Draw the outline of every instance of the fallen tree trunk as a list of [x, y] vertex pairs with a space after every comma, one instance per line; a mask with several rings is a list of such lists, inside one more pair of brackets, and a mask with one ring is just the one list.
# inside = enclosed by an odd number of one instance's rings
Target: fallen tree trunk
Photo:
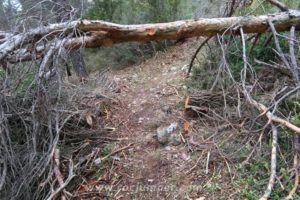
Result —
[[86, 47], [94, 47], [100, 45], [105, 45], [105, 39], [107, 44], [134, 41], [145, 42], [153, 40], [165, 40], [163, 39], [177, 40], [183, 38], [187, 38], [201, 36], [212, 36], [218, 34], [222, 34], [228, 30], [235, 30], [239, 33], [238, 29], [242, 26], [245, 33], [261, 33], [267, 31], [268, 27], [267, 21], [268, 19], [274, 22], [277, 31], [287, 31], [292, 25], [296, 25], [299, 30], [300, 26], [300, 11], [290, 11], [270, 15], [234, 17], [222, 18], [202, 19], [194, 20], [178, 21], [167, 23], [152, 24], [136, 25], [121, 25], [97, 21], [83, 21], [78, 25], [79, 30], [86, 32], [95, 31], [101, 31], [103, 39], [97, 40], [101, 43], [88, 43]]
[[[272, 21], [277, 31], [284, 31], [289, 30], [291, 26], [295, 26], [298, 31], [300, 28], [300, 11], [296, 10], [288, 10], [290, 11], [258, 16], [248, 16], [220, 18], [185, 20], [166, 23], [131, 25], [123, 25], [97, 20], [84, 20], [53, 24], [9, 37], [5, 37], [5, 41], [2, 40], [0, 44], [0, 60], [5, 59], [8, 54], [13, 54], [14, 51], [19, 51], [23, 48], [28, 52], [33, 50], [26, 50], [27, 44], [34, 44], [35, 47], [41, 48], [45, 41], [49, 42], [61, 43], [66, 49], [77, 49], [82, 47], [89, 48], [94, 48], [104, 46], [111, 46], [116, 43], [130, 42], [134, 41], [143, 42], [158, 40], [175, 40], [200, 36], [210, 36], [218, 34], [239, 34], [239, 28], [242, 27], [245, 33], [262, 33], [268, 31], [269, 27], [267, 20]], [[10, 61], [13, 61], [10, 55]], [[18, 60], [22, 60], [20, 57]]]

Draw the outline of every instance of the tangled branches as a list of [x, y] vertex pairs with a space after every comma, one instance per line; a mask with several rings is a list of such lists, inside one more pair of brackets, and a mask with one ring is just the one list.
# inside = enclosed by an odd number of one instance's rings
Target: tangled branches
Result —
[[[245, 129], [249, 132], [257, 132], [253, 129], [254, 125], [258, 131], [267, 132], [272, 132], [271, 162], [269, 183], [261, 199], [269, 199], [276, 184], [279, 163], [278, 155], [281, 137], [288, 132], [295, 134], [290, 140], [296, 150], [293, 151], [294, 159], [285, 162], [293, 163], [293, 168], [291, 177], [295, 176], [295, 183], [293, 189], [286, 195], [286, 199], [291, 199], [298, 187], [299, 175], [299, 137], [300, 129], [294, 119], [298, 117], [298, 109], [286, 105], [290, 102], [299, 102], [299, 52], [300, 41], [295, 26], [291, 27], [288, 34], [278, 34], [272, 20], [267, 21], [271, 34], [268, 36], [263, 36], [259, 34], [251, 36], [246, 36], [243, 28], [237, 24], [233, 29], [239, 30], [240, 34], [239, 39], [222, 35], [218, 35], [218, 41], [221, 47], [217, 54], [221, 53], [222, 57], [214, 56], [219, 59], [216, 63], [219, 67], [216, 72], [216, 77], [215, 81], [211, 83], [211, 88], [210, 92], [192, 94], [187, 100], [186, 109], [192, 110], [202, 116], [209, 117], [209, 119], [219, 124], [222, 121], [231, 125], [238, 124], [238, 129]], [[233, 118], [229, 118], [227, 114], [233, 106], [237, 115]], [[259, 55], [252, 49], [265, 48]], [[270, 52], [266, 53], [266, 44], [272, 46]], [[278, 5], [279, 9], [284, 9], [283, 5]], [[274, 56], [266, 58], [267, 54], [271, 54]], [[274, 42], [270, 45], [270, 37]], [[258, 110], [253, 113], [253, 108]], [[258, 59], [265, 59], [263, 62]]]
[[[66, 99], [66, 93], [63, 88], [64, 70], [60, 65], [66, 65], [66, 58], [69, 53], [64, 47], [65, 38], [70, 32], [61, 31], [53, 37], [49, 43], [45, 41], [50, 38], [51, 33], [33, 42], [33, 35], [42, 33], [46, 29], [33, 33], [28, 33], [26, 28], [23, 33], [15, 34], [10, 34], [6, 32], [0, 32], [1, 45], [7, 44], [1, 47], [1, 63], [5, 69], [0, 71], [0, 145], [0, 199], [44, 199], [48, 198], [52, 199], [74, 176], [72, 162], [70, 159], [69, 177], [66, 180], [60, 179], [58, 188], [57, 189], [56, 178], [52, 180], [52, 175], [57, 173], [57, 164], [53, 159], [57, 150], [65, 123], [69, 121], [74, 114], [81, 114], [77, 111], [70, 112]], [[16, 55], [8, 54], [16, 49]], [[31, 61], [27, 62], [17, 63], [20, 61]], [[27, 20], [23, 18], [23, 23]], [[13, 66], [8, 63], [14, 63]], [[30, 44], [33, 48], [29, 48]]]

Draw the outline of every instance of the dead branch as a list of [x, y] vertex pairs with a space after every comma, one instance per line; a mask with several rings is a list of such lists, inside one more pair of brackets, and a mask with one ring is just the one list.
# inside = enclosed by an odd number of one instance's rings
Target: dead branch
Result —
[[254, 36], [254, 40], [251, 47], [249, 51], [249, 54], [250, 56], [255, 46], [259, 40], [259, 39], [261, 35], [261, 33], [259, 33]]
[[3, 185], [4, 185], [7, 173], [7, 165], [3, 158], [0, 160], [0, 165], [2, 165], [0, 169], [1, 169], [2, 175], [1, 173], [0, 184], [0, 192], [2, 189]]
[[284, 199], [288, 200], [289, 199], [293, 199], [293, 196], [296, 192], [298, 188], [299, 184], [299, 173], [298, 169], [299, 165], [299, 136], [295, 134], [293, 142], [294, 146], [294, 158], [293, 169], [295, 172], [295, 176], [294, 185], [292, 189], [289, 193], [288, 196]]
[[44, 77], [46, 70], [45, 72], [46, 66], [50, 61], [50, 60], [54, 53], [54, 49], [55, 51], [54, 47], [50, 47], [50, 48], [47, 52], [47, 53], [43, 59], [41, 65], [39, 67], [39, 72], [38, 76], [40, 79]]
[[287, 121], [276, 116], [271, 112], [269, 110], [266, 106], [254, 100], [249, 93], [246, 88], [245, 83], [246, 76], [248, 63], [246, 53], [246, 47], [243, 29], [242, 28], [240, 29], [241, 33], [242, 40], [243, 46], [243, 52], [244, 68], [241, 75], [243, 77], [243, 81], [242, 85], [243, 87], [243, 91], [242, 91], [247, 101], [252, 105], [258, 109], [261, 113], [261, 115], [266, 115], [269, 120], [270, 124], [272, 122], [278, 123], [294, 131], [299, 134], [300, 134], [300, 128], [294, 125]]
[[282, 61], [290, 72], [296, 85], [298, 85], [300, 84], [299, 75], [296, 58], [295, 55], [294, 45], [295, 35], [295, 28], [296, 27], [292, 26], [290, 31], [289, 46], [291, 59], [291, 63], [290, 63], [284, 54], [281, 47], [280, 46], [279, 41], [277, 37], [277, 33], [272, 21], [268, 20], [268, 23], [272, 31], [276, 47], [277, 50], [280, 57]]
[[202, 153], [197, 160], [193, 167], [186, 172], [185, 174], [187, 175], [191, 173], [198, 165], [203, 156], [203, 151]]
[[291, 61], [290, 70], [292, 74], [296, 85], [299, 86], [300, 86], [299, 74], [298, 69], [297, 60], [295, 54], [294, 44], [295, 38], [295, 28], [296, 27], [292, 26], [290, 32], [290, 38], [289, 43], [290, 55]]
[[100, 159], [103, 160], [104, 160], [122, 151], [133, 147], [130, 147], [134, 145], [134, 143], [130, 143], [130, 144], [126, 146], [116, 150], [105, 156]]
[[214, 109], [223, 107], [226, 104], [232, 105], [236, 105], [237, 103], [237, 99], [233, 97], [236, 95], [231, 91], [230, 91], [225, 94], [222, 93], [224, 92], [209, 92], [201, 91], [191, 95], [186, 98], [185, 103], [185, 109], [187, 113], [185, 114], [192, 114], [195, 112], [207, 113], [211, 112], [211, 108], [215, 108]]
[[[227, 2], [227, 5], [223, 14], [223, 16], [230, 17], [233, 15], [235, 10], [239, 7], [242, 2], [241, 0], [234, 0], [230, 2]], [[189, 66], [187, 74], [188, 77], [190, 75], [193, 65], [194, 61], [197, 57], [197, 56], [200, 51], [209, 41], [212, 37], [213, 36], [210, 36], [202, 42], [193, 55], [191, 60]]]
[[[277, 152], [278, 132], [277, 127], [272, 123], [276, 122], [280, 124], [289, 128], [299, 134], [300, 128], [290, 123], [289, 122], [278, 117], [273, 115], [265, 106], [252, 99], [249, 93], [246, 88], [245, 83], [247, 72], [248, 63], [246, 55], [246, 45], [244, 35], [242, 27], [240, 30], [242, 39], [243, 49], [243, 54], [244, 68], [241, 74], [242, 80], [243, 92], [248, 102], [253, 105], [259, 110], [263, 112], [262, 114], [267, 116], [272, 127], [272, 144], [271, 165], [271, 172], [269, 182], [267, 188], [264, 193], [264, 195], [259, 199], [262, 200], [266, 200], [270, 197], [272, 190], [274, 186], [276, 176], [277, 156]], [[276, 36], [273, 31], [274, 37], [276, 37]], [[270, 21], [269, 24], [271, 24]], [[273, 29], [272, 26], [271, 29]]]
[[287, 76], [291, 78], [292, 78], [292, 75], [291, 75], [289, 70], [285, 67], [278, 64], [273, 63], [275, 64], [273, 64], [267, 63], [260, 60], [254, 59], [255, 63], [266, 66], [277, 71], [277, 72], [283, 74], [281, 75]]
[[[60, 153], [59, 149], [56, 148], [54, 152], [54, 157], [53, 155], [54, 160], [54, 164], [53, 171], [58, 182], [61, 188], [64, 184], [64, 178], [60, 171]], [[63, 190], [63, 191], [65, 194], [69, 193], [64, 189]], [[65, 197], [62, 197], [62, 199], [65, 199]]]
[[279, 1], [275, 0], [267, 0], [268, 2], [277, 7], [282, 11], [288, 11], [289, 10], [287, 6], [283, 3]]
[[265, 191], [263, 196], [259, 199], [262, 200], [266, 200], [270, 197], [272, 190], [274, 186], [276, 175], [277, 157], [278, 133], [277, 127], [275, 125], [271, 124], [272, 128], [272, 145], [271, 162], [271, 172], [269, 182], [266, 191]]
[[68, 178], [62, 183], [64, 184], [61, 184], [59, 188], [58, 188], [53, 192], [51, 194], [47, 199], [47, 200], [51, 200], [66, 187], [75, 176], [75, 174], [73, 172], [73, 164], [72, 160], [69, 160], [70, 163], [69, 168], [69, 173]]
[[289, 70], [290, 68], [290, 67], [289, 63], [284, 55], [283, 51], [280, 45], [277, 35], [278, 35], [275, 27], [274, 26], [273, 22], [272, 21], [268, 19], [267, 21], [272, 31], [272, 33], [273, 35], [276, 48], [282, 61]]
[[61, 186], [63, 183], [63, 177], [59, 169], [60, 163], [59, 158], [60, 160], [59, 155], [59, 150], [57, 149], [55, 149], [54, 156], [53, 155], [54, 159], [54, 170], [53, 170], [58, 181]]
[[[284, 100], [290, 96], [294, 93], [298, 91], [300, 88], [300, 86], [296, 87], [290, 91], [285, 93], [284, 95], [277, 100], [274, 104], [273, 110], [276, 111], [280, 103]], [[286, 88], [282, 89], [285, 90], [285, 89]]]
[[187, 73], [188, 76], [191, 72], [193, 65], [194, 61], [196, 58], [201, 49], [207, 44], [212, 37], [209, 37], [207, 38], [202, 42], [193, 55], [191, 60], [189, 66]]

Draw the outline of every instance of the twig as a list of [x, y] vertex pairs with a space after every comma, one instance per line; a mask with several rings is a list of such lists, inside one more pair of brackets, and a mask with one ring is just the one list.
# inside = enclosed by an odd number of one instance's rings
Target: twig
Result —
[[241, 163], [244, 164], [248, 163], [251, 157], [255, 151], [259, 143], [261, 143], [264, 133], [263, 135], [264, 132], [262, 131], [257, 142], [255, 144], [251, 152], [246, 159], [247, 160], [245, 160]]
[[284, 54], [280, 46], [280, 45], [279, 41], [277, 37], [277, 33], [274, 25], [271, 20], [268, 19], [267, 21], [272, 31], [275, 43], [276, 48], [281, 59], [287, 68], [290, 69], [290, 67], [289, 63], [284, 55]]
[[60, 186], [60, 187], [53, 192], [51, 194], [47, 199], [47, 200], [51, 200], [60, 192], [68, 185], [75, 175], [73, 172], [73, 164], [72, 160], [68, 161], [70, 162], [69, 169], [69, 174], [67, 180], [61, 185]]
[[259, 34], [256, 34], [255, 38], [249, 52], [249, 55], [251, 55], [253, 50], [259, 39], [261, 35], [261, 33], [257, 33]]
[[[269, 112], [267, 112], [266, 115], [269, 119], [270, 120], [274, 122], [280, 123], [282, 125], [294, 131], [299, 134], [300, 134], [300, 128], [283, 119], [273, 115]], [[261, 103], [260, 106], [263, 106]], [[266, 110], [266, 107], [265, 108]]]
[[191, 173], [198, 165], [202, 157], [203, 153], [199, 156], [199, 157], [195, 164], [190, 170], [185, 173], [187, 175]]
[[[243, 46], [243, 55], [244, 65], [243, 74], [240, 75], [242, 76], [241, 80], [243, 80], [243, 92], [245, 97], [248, 102], [254, 106], [260, 111], [263, 113], [260, 115], [266, 115], [269, 120], [269, 122], [274, 122], [279, 123], [284, 126], [294, 131], [299, 134], [300, 134], [300, 128], [283, 119], [278, 117], [271, 113], [267, 107], [260, 103], [259, 103], [253, 99], [252, 98], [247, 90], [245, 85], [245, 81], [247, 69], [248, 62], [247, 61], [246, 52], [246, 48], [244, 34], [242, 27], [241, 30], [240, 28]], [[270, 27], [272, 23], [270, 22]], [[272, 29], [273, 30], [274, 26]]]
[[91, 153], [87, 155], [76, 164], [74, 168], [76, 169], [78, 167], [85, 162], [89, 160], [96, 155], [98, 155], [96, 154], [100, 151], [99, 150], [97, 147], [96, 149], [91, 152]]
[[187, 76], [189, 76], [191, 72], [193, 66], [194, 60], [195, 60], [197, 56], [200, 51], [204, 46], [212, 37], [209, 37], [205, 39], [200, 45], [192, 57], [191, 61], [190, 62], [187, 74]]
[[258, 63], [256, 64], [264, 65], [273, 69], [274, 70], [278, 71], [277, 72], [282, 74], [283, 75], [290, 77], [292, 77], [289, 71], [286, 67], [280, 65], [267, 63], [260, 60], [254, 59], [254, 62]]
[[[62, 174], [61, 173], [59, 167], [60, 169], [60, 153], [59, 149], [56, 148], [54, 152], [54, 166], [53, 171], [58, 182], [60, 186], [63, 186], [64, 182], [63, 179], [64, 179]], [[64, 189], [63, 188], [63, 193], [67, 195], [70, 195], [70, 193]], [[65, 196], [62, 196], [61, 198], [62, 200], [66, 199]]]
[[264, 48], [268, 46], [272, 40], [273, 36], [272, 34], [270, 35], [269, 35], [267, 39], [266, 39], [264, 44], [263, 45]]
[[296, 84], [296, 86], [300, 86], [299, 74], [298, 70], [297, 61], [295, 54], [294, 44], [295, 36], [295, 26], [292, 26], [290, 32], [290, 38], [289, 42], [290, 56], [291, 60], [290, 71], [292, 74], [294, 80]]
[[300, 89], [300, 84], [299, 86], [293, 89], [285, 94], [279, 99], [275, 102], [273, 106], [274, 106], [272, 114], [276, 111], [279, 104], [285, 99], [291, 95], [295, 92]]
[[277, 149], [278, 131], [276, 126], [272, 124], [271, 123], [272, 129], [272, 146], [271, 163], [271, 172], [268, 185], [266, 191], [265, 189], [264, 195], [259, 199], [262, 200], [266, 200], [270, 197], [272, 190], [274, 186], [276, 175], [277, 157]]
[[103, 160], [104, 160], [122, 151], [127, 149], [131, 148], [132, 145], [134, 145], [134, 143], [130, 143], [130, 144], [126, 146], [116, 150], [105, 156], [100, 159]]
[[54, 172], [59, 184], [62, 185], [63, 185], [63, 177], [59, 169], [60, 164], [59, 157], [59, 149], [55, 149], [54, 156]]
[[299, 174], [298, 170], [299, 164], [299, 160], [298, 156], [299, 150], [299, 136], [297, 135], [295, 136], [294, 137], [294, 160], [293, 169], [295, 172], [295, 176], [294, 185], [292, 189], [289, 193], [287, 197], [284, 199], [288, 200], [293, 198], [293, 196], [296, 192], [298, 188], [299, 184]]
[[2, 172], [2, 173], [0, 177], [0, 190], [1, 192], [2, 188], [4, 185], [7, 173], [7, 165], [5, 161], [3, 160], [5, 159], [1, 159], [0, 162], [0, 166], [1, 164], [3, 165], [3, 169], [0, 168]]
[[208, 151], [207, 156], [206, 169], [205, 173], [208, 174], [209, 172], [209, 167], [210, 155], [210, 151]]
[[285, 12], [283, 11], [288, 11], [289, 10], [287, 6], [283, 3], [276, 0], [267, 0], [269, 3], [277, 7], [282, 11]]
[[269, 111], [267, 107], [251, 98], [250, 94], [246, 91], [245, 90], [243, 91], [246, 98], [249, 103], [255, 106], [258, 110], [262, 112], [261, 115], [266, 115], [269, 120], [269, 122], [275, 122], [280, 124], [294, 131], [299, 134], [300, 134], [300, 128], [292, 124], [288, 121], [278, 117], [274, 115]]

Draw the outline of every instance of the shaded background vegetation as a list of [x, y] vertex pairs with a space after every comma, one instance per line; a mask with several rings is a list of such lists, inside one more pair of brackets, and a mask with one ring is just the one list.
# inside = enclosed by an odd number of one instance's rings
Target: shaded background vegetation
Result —
[[[184, 1], [180, 0], [130, 0], [126, 1], [120, 0], [109, 0], [105, 1], [99, 0], [94, 0], [88, 7], [84, 16], [87, 19], [98, 19], [123, 24], [134, 24], [151, 23], [168, 22], [183, 19], [218, 16], [220, 12], [221, 1], [194, 0], [188, 0]], [[165, 50], [169, 45], [173, 45], [175, 41], [163, 41], [159, 42], [149, 42], [144, 44], [136, 43], [117, 44], [110, 48], [104, 48], [88, 50], [85, 50], [85, 54], [88, 68], [92, 71], [98, 70], [99, 68], [111, 66], [118, 67], [132, 64], [139, 63], [152, 56], [158, 51]], [[95, 59], [97, 64], [95, 66]]]

